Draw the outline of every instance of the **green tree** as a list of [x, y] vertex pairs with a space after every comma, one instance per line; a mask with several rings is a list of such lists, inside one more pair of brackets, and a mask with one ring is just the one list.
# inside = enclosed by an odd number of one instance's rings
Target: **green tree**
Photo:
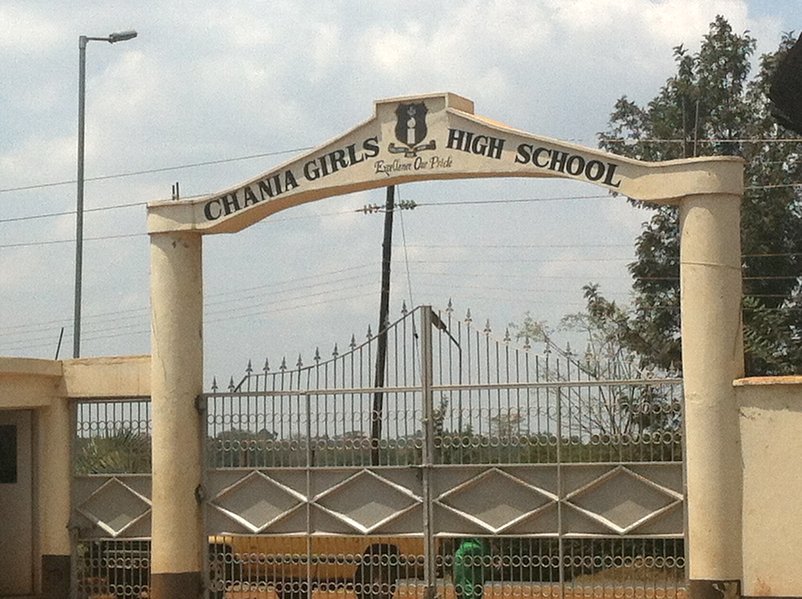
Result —
[[[677, 71], [644, 108], [622, 96], [616, 103], [606, 131], [600, 134], [600, 148], [649, 162], [709, 155], [738, 155], [746, 160], [746, 191], [742, 207], [742, 264], [744, 279], [744, 315], [747, 368], [748, 374], [783, 374], [798, 371], [802, 362], [802, 207], [802, 163], [798, 160], [802, 144], [774, 121], [769, 112], [768, 91], [776, 65], [795, 40], [787, 34], [777, 52], [760, 57], [758, 74], [751, 80], [749, 74], [756, 41], [747, 33], [737, 35], [724, 17], [718, 16], [711, 24], [698, 52], [693, 55], [681, 45], [674, 49]], [[632, 312], [619, 322], [621, 340], [652, 366], [665, 369], [681, 365], [679, 326], [679, 273], [678, 210], [672, 206], [655, 206], [634, 202], [653, 213], [636, 241], [636, 261], [628, 267], [633, 278], [634, 303]]]
[[[587, 344], [583, 355], [575, 355], [569, 348], [562, 351], [554, 340], [556, 334], [543, 323], [527, 315], [520, 326], [514, 325], [517, 336], [546, 343], [550, 351], [558, 354], [557, 368], [550, 371], [549, 380], [582, 380], [586, 382], [599, 381], [598, 387], [585, 385], [581, 390], [566, 386], [562, 413], [567, 431], [581, 423], [580, 435], [593, 435], [608, 445], [615, 439], [623, 436], [636, 437], [645, 433], [678, 431], [680, 423], [678, 405], [672, 385], [626, 383], [675, 374], [675, 369], [654, 369], [647, 357], [633, 350], [638, 333], [631, 327], [631, 315], [612, 301], [607, 300], [600, 292], [598, 285], [587, 285], [583, 288], [586, 304], [585, 311], [564, 316], [557, 330], [581, 336]], [[622, 383], [610, 385], [613, 380]]]

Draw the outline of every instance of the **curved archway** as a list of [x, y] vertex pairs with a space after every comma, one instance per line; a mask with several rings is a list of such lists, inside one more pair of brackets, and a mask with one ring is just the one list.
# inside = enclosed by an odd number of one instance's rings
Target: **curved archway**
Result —
[[740, 204], [743, 193], [743, 160], [732, 157], [715, 157], [647, 163], [520, 131], [474, 113], [473, 102], [454, 94], [443, 93], [376, 101], [373, 118], [302, 156], [218, 194], [189, 201], [151, 203], [148, 207], [148, 227], [151, 238], [152, 361], [151, 385], [153, 422], [152, 597], [156, 599], [195, 597], [201, 578], [204, 549], [201, 500], [203, 421], [195, 400], [203, 392], [202, 237], [209, 234], [234, 233], [286, 208], [338, 195], [412, 181], [491, 177], [570, 178], [587, 182], [635, 199], [679, 206], [681, 235], [680, 273], [683, 363], [686, 413], [686, 467], [689, 538], [689, 578], [703, 596], [718, 582], [741, 579], [741, 484], [738, 424], [732, 381], [743, 374], [741, 323]]

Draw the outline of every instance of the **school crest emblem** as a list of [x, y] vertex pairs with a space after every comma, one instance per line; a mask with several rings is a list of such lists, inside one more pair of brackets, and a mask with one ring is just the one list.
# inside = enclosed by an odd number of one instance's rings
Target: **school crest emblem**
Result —
[[435, 140], [431, 140], [427, 143], [423, 143], [428, 133], [426, 118], [428, 110], [423, 102], [416, 103], [400, 103], [396, 109], [396, 117], [395, 134], [396, 140], [404, 145], [398, 146], [393, 142], [389, 145], [388, 150], [392, 153], [404, 153], [405, 157], [410, 158], [416, 157], [419, 151], [436, 149]]

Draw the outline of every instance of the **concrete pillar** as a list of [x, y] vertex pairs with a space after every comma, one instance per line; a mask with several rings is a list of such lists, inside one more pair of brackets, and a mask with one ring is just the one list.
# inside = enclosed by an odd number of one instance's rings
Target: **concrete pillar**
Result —
[[71, 541], [68, 527], [70, 518], [72, 461], [69, 449], [71, 442], [71, 413], [69, 403], [66, 398], [55, 398], [50, 406], [39, 410], [38, 453], [41, 461], [38, 471], [40, 544], [41, 550], [41, 584], [42, 594], [45, 599], [68, 599], [70, 587]]
[[718, 599], [740, 595], [742, 572], [742, 529], [741, 524], [742, 478], [738, 407], [732, 382], [743, 375], [743, 351], [741, 313], [740, 197], [732, 195], [685, 196], [680, 204], [681, 319], [685, 405], [685, 431], [688, 526], [689, 591], [692, 599]]
[[202, 238], [197, 234], [175, 232], [151, 235], [151, 282], [152, 342], [151, 381], [153, 433], [151, 599], [196, 599], [202, 595], [202, 573], [206, 547], [201, 506], [197, 498], [202, 478], [202, 445], [205, 438], [205, 422], [196, 408], [196, 399], [202, 391], [203, 378], [202, 295]]

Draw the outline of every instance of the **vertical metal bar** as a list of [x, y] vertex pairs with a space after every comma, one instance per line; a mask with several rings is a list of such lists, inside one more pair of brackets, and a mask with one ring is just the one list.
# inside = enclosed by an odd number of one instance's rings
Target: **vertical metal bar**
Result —
[[312, 535], [311, 512], [312, 475], [313, 457], [311, 439], [311, 394], [306, 394], [307, 421], [306, 434], [307, 439], [306, 458], [306, 504], [305, 508], [306, 514], [306, 576], [307, 593], [301, 596], [311, 597], [312, 565]]
[[421, 375], [421, 385], [424, 419], [424, 441], [422, 449], [422, 484], [423, 508], [424, 558], [425, 565], [424, 575], [425, 599], [433, 599], [436, 595], [435, 544], [432, 517], [432, 493], [431, 484], [434, 447], [432, 378], [433, 371], [432, 348], [432, 310], [430, 306], [422, 306]]
[[[70, 595], [71, 599], [77, 599], [78, 595], [78, 557], [77, 553], [78, 543], [78, 531], [74, 526], [70, 526], [70, 551], [71, 555], [70, 564]], [[71, 466], [69, 475], [74, 482], [77, 447], [78, 427], [78, 402], [71, 402], [70, 410], [71, 414], [71, 424], [72, 428], [70, 438], [70, 445], [69, 449], [71, 457]], [[71, 504], [70, 509], [71, 516], [74, 508], [75, 500], [75, 491], [74, 484], [71, 484], [70, 495]]]
[[556, 415], [557, 419], [556, 426], [557, 440], [556, 453], [557, 503], [557, 523], [558, 545], [558, 569], [560, 597], [565, 597], [564, 547], [564, 535], [562, 513], [562, 506], [564, 493], [562, 475], [562, 436], [563, 432], [562, 427], [562, 397], [561, 386], [556, 387], [557, 396]]

